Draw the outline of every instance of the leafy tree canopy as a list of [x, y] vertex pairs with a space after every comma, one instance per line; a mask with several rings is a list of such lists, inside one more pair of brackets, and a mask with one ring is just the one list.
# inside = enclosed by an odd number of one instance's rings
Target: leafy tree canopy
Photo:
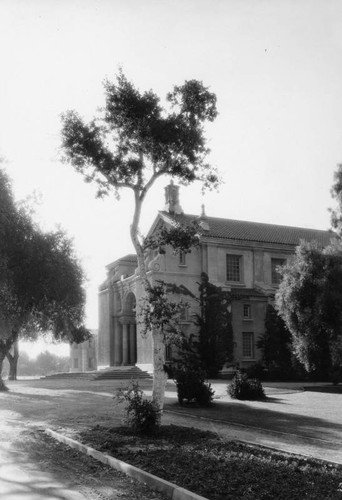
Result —
[[342, 164], [339, 164], [334, 174], [334, 181], [333, 185], [331, 189], [331, 194], [333, 198], [337, 201], [337, 206], [335, 210], [330, 209], [331, 217], [331, 223], [333, 228], [337, 233], [339, 237], [342, 237]]
[[88, 124], [74, 111], [69, 111], [63, 115], [62, 146], [67, 160], [89, 181], [95, 181], [98, 186], [98, 195], [103, 196], [113, 190], [117, 194], [120, 187], [128, 187], [138, 191], [141, 199], [143, 199], [151, 183], [160, 176], [165, 174], [176, 177], [186, 184], [200, 179], [206, 186], [212, 187], [218, 184], [217, 172], [203, 161], [208, 152], [203, 131], [203, 122], [213, 121], [217, 115], [215, 94], [211, 93], [201, 82], [194, 80], [187, 81], [181, 86], [176, 86], [167, 96], [168, 110], [162, 107], [158, 96], [152, 90], [142, 93], [120, 72], [114, 83], [108, 81], [104, 83], [106, 103], [101, 115]]
[[336, 242], [323, 250], [316, 242], [308, 243], [303, 242], [297, 248], [295, 256], [281, 270], [283, 278], [276, 295], [276, 306], [287, 327], [292, 334], [294, 351], [299, 360], [304, 364], [307, 371], [317, 370], [327, 373], [332, 365], [340, 364], [342, 359], [342, 243]]
[[14, 200], [9, 180], [4, 171], [0, 169], [0, 230], [2, 236], [0, 240], [0, 357], [6, 354], [19, 335], [24, 335], [32, 338], [45, 331], [52, 331], [56, 339], [82, 340], [89, 335], [83, 324], [84, 317], [85, 295], [83, 287], [84, 279], [83, 271], [75, 255], [71, 241], [62, 230], [44, 233], [34, 222], [26, 210], [17, 206]]

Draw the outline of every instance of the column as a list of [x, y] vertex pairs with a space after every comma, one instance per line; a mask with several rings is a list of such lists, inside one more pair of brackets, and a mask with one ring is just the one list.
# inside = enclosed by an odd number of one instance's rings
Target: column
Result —
[[135, 364], [137, 359], [136, 356], [136, 325], [133, 323], [132, 322], [129, 326], [130, 336], [130, 364], [133, 365]]
[[123, 328], [122, 339], [122, 354], [123, 352], [122, 363], [124, 365], [128, 365], [129, 363], [129, 337], [128, 326], [130, 326], [126, 323], [123, 323], [122, 328]]
[[118, 318], [114, 317], [114, 366], [120, 366], [122, 362], [122, 326], [119, 322]]

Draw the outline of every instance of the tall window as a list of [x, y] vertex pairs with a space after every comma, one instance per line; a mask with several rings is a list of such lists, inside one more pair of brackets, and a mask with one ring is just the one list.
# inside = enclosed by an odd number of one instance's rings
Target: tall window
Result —
[[179, 254], [179, 265], [181, 266], [185, 266], [186, 264], [186, 253], [184, 251], [180, 251]]
[[74, 358], [74, 368], [77, 369], [79, 368], [79, 362], [78, 358]]
[[243, 304], [243, 318], [246, 319], [251, 319], [252, 315], [251, 314], [251, 305], [249, 304]]
[[227, 272], [227, 281], [232, 281], [237, 282], [241, 281], [241, 256], [235, 255], [231, 255], [227, 254], [226, 258]]
[[285, 259], [273, 258], [272, 257], [271, 261], [272, 284], [279, 285], [281, 280], [281, 276], [277, 269], [279, 267], [285, 264]]
[[180, 312], [180, 321], [188, 321], [189, 314], [188, 313], [188, 307], [187, 305], [183, 305]]
[[242, 356], [245, 358], [254, 358], [254, 336], [253, 332], [243, 332], [242, 335]]

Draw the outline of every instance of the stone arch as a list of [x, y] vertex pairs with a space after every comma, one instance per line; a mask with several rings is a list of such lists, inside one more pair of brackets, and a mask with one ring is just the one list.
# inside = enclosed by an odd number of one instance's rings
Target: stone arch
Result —
[[130, 315], [134, 315], [135, 317], [136, 309], [136, 299], [135, 294], [131, 291], [129, 291], [126, 295], [124, 299], [124, 314]]

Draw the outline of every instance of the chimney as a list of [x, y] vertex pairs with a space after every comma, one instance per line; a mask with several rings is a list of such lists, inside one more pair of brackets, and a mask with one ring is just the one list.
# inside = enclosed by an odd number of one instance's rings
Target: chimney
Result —
[[172, 180], [171, 180], [169, 185], [164, 188], [165, 190], [165, 205], [164, 210], [170, 213], [171, 214], [176, 214], [178, 215], [183, 213], [183, 211], [179, 203], [179, 186], [175, 185], [174, 184]]
[[198, 218], [200, 227], [204, 230], [207, 231], [211, 230], [208, 222], [208, 218], [205, 212], [205, 206], [203, 203], [201, 207], [202, 209], [202, 211], [200, 217]]

